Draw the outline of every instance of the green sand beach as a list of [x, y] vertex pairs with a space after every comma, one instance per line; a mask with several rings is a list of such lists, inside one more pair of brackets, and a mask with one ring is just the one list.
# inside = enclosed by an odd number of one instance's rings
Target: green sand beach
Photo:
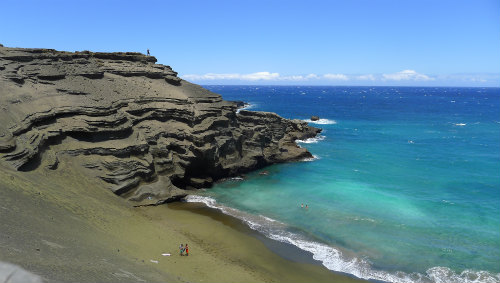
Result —
[[[46, 282], [248, 282], [359, 282], [353, 278], [329, 271], [295, 248], [281, 246], [276, 242], [265, 239], [236, 219], [197, 203], [174, 203], [166, 205], [143, 207], [134, 207], [128, 202], [103, 188], [102, 181], [85, 175], [74, 168], [71, 159], [66, 159], [59, 168], [57, 177], [47, 177], [54, 173], [43, 167], [21, 174], [8, 168], [0, 168], [0, 197], [2, 201], [0, 209], [0, 260], [17, 264], [30, 271], [43, 277]], [[179, 243], [189, 243], [190, 255], [181, 257], [178, 249]], [[172, 256], [161, 256], [169, 252]]]

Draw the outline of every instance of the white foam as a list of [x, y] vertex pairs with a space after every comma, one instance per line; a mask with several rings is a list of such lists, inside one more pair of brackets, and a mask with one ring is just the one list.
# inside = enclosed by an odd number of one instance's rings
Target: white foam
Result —
[[256, 107], [256, 104], [248, 103], [244, 103], [246, 104], [242, 107], [236, 110], [236, 113], [238, 113], [242, 110], [248, 110]]
[[433, 267], [426, 271], [428, 277], [432, 280], [431, 282], [441, 283], [454, 282], [460, 283], [464, 282], [471, 283], [495, 283], [500, 282], [500, 274], [492, 274], [486, 271], [465, 270], [460, 273], [457, 273], [446, 267]]
[[198, 202], [203, 203], [209, 207], [213, 208], [217, 208], [216, 205], [216, 200], [212, 198], [198, 195], [189, 195], [184, 199], [188, 202]]
[[[251, 228], [262, 233], [269, 238], [282, 242], [291, 244], [305, 251], [312, 253], [314, 259], [319, 261], [329, 270], [351, 274], [359, 278], [370, 280], [378, 280], [387, 282], [404, 283], [500, 283], [500, 274], [495, 274], [485, 271], [464, 270], [460, 273], [455, 272], [449, 268], [445, 267], [433, 267], [428, 269], [425, 274], [419, 273], [408, 273], [400, 271], [390, 272], [374, 269], [368, 259], [360, 257], [348, 257], [340, 250], [322, 243], [317, 242], [306, 239], [305, 236], [287, 231], [287, 225], [271, 218], [261, 215], [253, 215], [240, 211], [236, 209], [223, 206], [217, 203], [215, 199], [209, 197], [196, 195], [190, 195], [185, 199], [189, 202], [201, 202], [205, 204], [209, 207], [215, 208], [227, 214], [242, 220]], [[373, 219], [354, 219], [362, 221], [370, 221]]]
[[259, 216], [268, 221], [272, 222], [276, 222], [278, 221], [271, 218], [267, 217], [263, 215], [259, 215]]
[[314, 143], [318, 143], [318, 142], [323, 140], [327, 137], [320, 135], [317, 136], [312, 138], [309, 138], [305, 140], [295, 140], [296, 143], [303, 143], [307, 144]]
[[267, 236], [268, 227], [281, 227], [277, 229], [282, 229], [286, 226], [283, 223], [268, 217], [261, 215], [255, 215], [249, 214], [233, 208], [224, 206], [217, 203], [216, 200], [210, 197], [195, 195], [189, 195], [185, 198], [187, 202], [199, 202], [203, 203], [209, 207], [219, 210], [225, 214], [232, 216], [241, 220], [248, 226], [252, 229], [261, 232]]
[[464, 123], [456, 123], [453, 125], [458, 126], [465, 126], [468, 124]]
[[352, 217], [352, 220], [357, 221], [365, 221], [375, 223], [376, 221], [375, 219], [367, 218], [354, 217], [353, 219]]
[[305, 158], [300, 161], [307, 162], [311, 162], [317, 160], [321, 159], [320, 158], [319, 156], [315, 155], [313, 155], [313, 156], [309, 158]]
[[319, 124], [325, 125], [326, 124], [336, 124], [338, 123], [334, 120], [325, 119], [321, 119], [314, 121], [313, 121], [310, 119], [304, 119], [303, 121], [310, 123]]

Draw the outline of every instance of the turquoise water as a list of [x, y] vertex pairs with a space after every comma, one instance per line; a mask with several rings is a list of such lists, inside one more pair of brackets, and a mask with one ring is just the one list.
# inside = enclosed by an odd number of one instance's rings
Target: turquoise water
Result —
[[[275, 239], [293, 244], [309, 251], [329, 269], [350, 273], [362, 278], [398, 282], [500, 282], [500, 88], [331, 87], [249, 86], [206, 86], [211, 90], [220, 94], [227, 100], [242, 100], [250, 103], [250, 110], [273, 111], [287, 118], [307, 120], [312, 114], [320, 116], [319, 124], [310, 124], [323, 129], [321, 136], [298, 144], [307, 148], [316, 158], [311, 161], [274, 165], [267, 168], [269, 175], [247, 174], [244, 181], [234, 180], [219, 184], [190, 201], [201, 201], [245, 220], [252, 227]], [[308, 205], [309, 209], [301, 208], [301, 204]]]

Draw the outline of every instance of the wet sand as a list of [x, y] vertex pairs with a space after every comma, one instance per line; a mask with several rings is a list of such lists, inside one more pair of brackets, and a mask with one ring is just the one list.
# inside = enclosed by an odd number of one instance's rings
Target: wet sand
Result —
[[[104, 188], [98, 179], [89, 176], [70, 160], [63, 160], [56, 172], [42, 167], [32, 172], [18, 172], [0, 166], [0, 260], [17, 264], [30, 271], [42, 276], [46, 282], [357, 282], [361, 281], [348, 276], [331, 272], [312, 259], [308, 253], [291, 246], [268, 239], [249, 228], [239, 220], [199, 204], [191, 203], [176, 203], [154, 207], [133, 207], [131, 203], [119, 198]], [[190, 256], [179, 256], [178, 245], [189, 243]], [[171, 256], [161, 256], [168, 252]]]

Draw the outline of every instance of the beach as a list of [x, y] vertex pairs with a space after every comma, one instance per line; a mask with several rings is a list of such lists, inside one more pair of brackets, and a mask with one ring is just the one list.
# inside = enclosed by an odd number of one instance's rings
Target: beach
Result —
[[[0, 260], [17, 264], [30, 271], [43, 277], [46, 282], [271, 282], [359, 282], [351, 277], [332, 272], [312, 260], [310, 256], [300, 250], [266, 239], [238, 220], [198, 203], [174, 203], [158, 206], [136, 207], [103, 188], [102, 181], [91, 178], [75, 168], [70, 158], [61, 162], [57, 177], [50, 176], [51, 172], [44, 168], [20, 174], [8, 168], [0, 169], [0, 232]], [[189, 243], [189, 256], [180, 256], [178, 246]]]
[[[136, 52], [75, 52], [0, 46], [0, 119], [0, 260], [16, 264], [43, 276], [48, 282], [235, 282], [310, 282], [346, 281], [353, 278], [389, 282], [500, 282], [498, 259], [500, 255], [498, 173], [500, 151], [498, 133], [499, 88], [356, 86], [318, 86], [196, 85], [182, 79], [169, 65], [156, 64], [157, 58]], [[178, 256], [179, 244], [190, 244], [190, 257]]]

